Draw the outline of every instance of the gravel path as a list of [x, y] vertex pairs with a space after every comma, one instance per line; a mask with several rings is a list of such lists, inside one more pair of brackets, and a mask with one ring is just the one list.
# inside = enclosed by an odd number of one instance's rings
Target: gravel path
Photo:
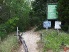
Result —
[[[25, 41], [28, 48], [28, 51], [31, 52], [39, 52], [37, 49], [38, 46], [37, 43], [40, 39], [40, 38], [37, 32], [35, 32], [32, 30], [30, 31], [24, 32], [22, 37], [23, 37]], [[23, 44], [22, 46], [21, 44], [19, 51], [17, 52], [24, 52]]]

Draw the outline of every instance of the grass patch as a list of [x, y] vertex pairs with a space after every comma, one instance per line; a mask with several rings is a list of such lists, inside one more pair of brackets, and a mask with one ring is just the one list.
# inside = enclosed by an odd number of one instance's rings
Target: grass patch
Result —
[[65, 46], [66, 45], [69, 45], [69, 34], [68, 34], [64, 32], [59, 32], [57, 36], [57, 31], [55, 30], [47, 30], [49, 31], [43, 30], [42, 32], [43, 34], [42, 39], [43, 37], [42, 41], [44, 42], [44, 50], [43, 48], [44, 52], [45, 52], [49, 50], [53, 50], [53, 52], [59, 52], [61, 48], [60, 47], [63, 42]]
[[17, 38], [13, 35], [9, 35], [4, 41], [0, 43], [0, 52], [13, 52], [14, 47], [15, 49], [18, 47], [18, 43]]

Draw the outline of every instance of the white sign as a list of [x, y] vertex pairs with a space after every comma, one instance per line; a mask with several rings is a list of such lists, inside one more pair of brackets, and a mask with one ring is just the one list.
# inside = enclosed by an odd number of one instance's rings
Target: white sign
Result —
[[46, 28], [47, 28], [51, 27], [51, 21], [44, 21], [43, 23], [43, 27]]
[[55, 21], [55, 29], [61, 29], [61, 21]]

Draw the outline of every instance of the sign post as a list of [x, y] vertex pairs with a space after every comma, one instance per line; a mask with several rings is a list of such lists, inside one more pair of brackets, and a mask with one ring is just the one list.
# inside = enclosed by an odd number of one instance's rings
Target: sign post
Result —
[[47, 31], [50, 26], [51, 28], [51, 21], [44, 21], [43, 23], [43, 27], [46, 28]]
[[16, 34], [17, 38], [18, 40], [18, 33], [19, 31], [17, 26], [17, 36]]
[[59, 33], [59, 29], [61, 29], [61, 21], [55, 21], [55, 29], [57, 29], [57, 33]]

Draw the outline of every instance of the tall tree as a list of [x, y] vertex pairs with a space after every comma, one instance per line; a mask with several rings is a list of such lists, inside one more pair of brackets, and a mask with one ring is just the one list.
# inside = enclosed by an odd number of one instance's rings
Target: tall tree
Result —
[[57, 8], [59, 20], [61, 20], [63, 25], [64, 26], [62, 26], [64, 30], [67, 30], [69, 26], [69, 0], [59, 0], [58, 5], [58, 10]]
[[0, 23], [3, 23], [8, 20], [9, 16], [9, 8], [6, 4], [5, 6], [5, 1], [4, 0], [0, 0]]
[[32, 6], [34, 13], [33, 13], [35, 17], [32, 18], [35, 18], [36, 25], [37, 23], [38, 25], [42, 23], [46, 18], [46, 8], [47, 0], [34, 0], [36, 1], [32, 2]]
[[[28, 1], [25, 1], [25, 0], [3, 0], [3, 1], [1, 1], [2, 2], [2, 10], [1, 10], [0, 17], [1, 19], [0, 20], [2, 20], [3, 21], [3, 19], [4, 19], [5, 22], [10, 19], [9, 18], [13, 18], [14, 19], [15, 17], [18, 17], [19, 18], [18, 24], [17, 25], [20, 28], [21, 31], [23, 29], [25, 30], [25, 29], [28, 29], [29, 26], [29, 11], [30, 11], [30, 7], [29, 7], [29, 4]], [[8, 15], [6, 16], [6, 15]], [[3, 17], [5, 17], [3, 18]], [[2, 11], [3, 11], [3, 12]], [[2, 17], [3, 16], [3, 17]], [[5, 20], [6, 20], [6, 21]], [[27, 27], [28, 26], [28, 27]]]

